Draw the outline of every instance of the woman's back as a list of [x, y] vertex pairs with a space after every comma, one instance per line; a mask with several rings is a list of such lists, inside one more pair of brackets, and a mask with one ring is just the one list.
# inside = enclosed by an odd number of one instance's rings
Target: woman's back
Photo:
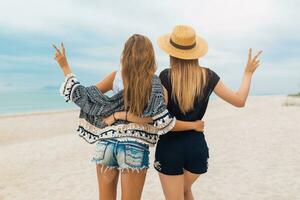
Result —
[[[171, 131], [168, 133], [161, 136], [157, 144], [154, 166], [156, 170], [165, 175], [183, 175], [187, 170], [189, 173], [200, 174], [204, 173], [207, 171], [209, 152], [204, 133], [193, 130], [188, 130], [186, 131], [179, 131], [175, 132]], [[173, 89], [172, 84], [172, 73], [174, 68], [166, 69], [161, 72], [159, 76], [163, 85], [166, 89], [168, 93], [168, 101], [167, 108], [171, 114], [179, 120], [186, 121], [193, 121], [202, 119], [206, 110], [210, 96], [220, 78], [215, 72], [207, 68], [201, 68], [204, 70], [195, 70], [195, 74], [199, 72], [199, 76], [205, 77], [205, 82], [201, 83], [205, 85], [200, 85], [202, 89], [201, 93], [198, 96], [191, 88], [197, 88], [189, 85], [182, 86], [187, 83], [194, 84], [191, 80], [183, 80], [189, 78], [189, 76], [183, 76], [186, 78], [180, 79], [181, 83], [179, 86], [179, 90]], [[175, 91], [180, 92], [182, 100], [186, 94], [196, 95], [194, 99], [193, 106], [185, 112], [183, 110], [179, 100], [175, 99], [174, 95]], [[182, 91], [182, 88], [190, 89], [192, 91]], [[194, 66], [194, 69], [198, 68], [198, 66]], [[186, 81], [185, 84], [181, 82]], [[184, 65], [179, 67], [185, 67]]]
[[171, 74], [170, 76], [171, 69], [166, 69], [161, 72], [159, 76], [163, 85], [166, 89], [168, 92], [168, 103], [167, 107], [170, 113], [171, 114], [177, 118], [177, 119], [186, 121], [201, 120], [204, 115], [208, 104], [209, 98], [216, 85], [220, 78], [219, 77], [216, 73], [208, 68], [204, 68], [204, 69], [206, 76], [206, 83], [204, 89], [203, 87], [202, 95], [195, 98], [194, 106], [191, 110], [186, 113], [184, 113], [181, 111], [179, 106], [172, 96], [172, 89]]

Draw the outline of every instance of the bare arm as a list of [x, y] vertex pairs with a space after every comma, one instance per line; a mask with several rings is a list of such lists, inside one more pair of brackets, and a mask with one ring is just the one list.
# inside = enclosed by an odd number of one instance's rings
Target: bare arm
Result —
[[[55, 49], [56, 50], [55, 55], [55, 59], [58, 63], [62, 70], [65, 76], [71, 73], [72, 73], [72, 71], [68, 63], [67, 56], [66, 58], [65, 48], [63, 43], [61, 43], [61, 50], [59, 49], [54, 45], [53, 46]], [[103, 80], [96, 84], [96, 86], [102, 93], [106, 93], [108, 91], [112, 90], [113, 83], [116, 73], [116, 71], [114, 71], [103, 79]]]
[[242, 82], [238, 91], [236, 92], [233, 91], [229, 88], [220, 80], [217, 84], [214, 89], [214, 92], [221, 98], [227, 102], [237, 107], [244, 107], [249, 93], [251, 82], [251, 81], [253, 74], [259, 65], [259, 60], [258, 58], [262, 51], [258, 52], [256, 56], [252, 59], [252, 49], [249, 49], [248, 57], [248, 61], [245, 70], [243, 77]]
[[115, 71], [111, 73], [102, 80], [96, 84], [96, 87], [103, 93], [105, 93], [113, 89], [113, 82], [115, 78], [116, 72], [117, 71]]
[[[104, 121], [109, 125], [113, 124], [115, 121], [116, 120], [124, 120], [139, 124], [148, 124], [153, 122], [152, 118], [150, 117], [140, 117], [130, 113], [129, 114], [128, 112], [126, 117], [126, 112], [117, 112], [112, 115], [106, 118]], [[192, 121], [188, 121], [176, 120], [175, 126], [173, 127], [172, 131], [185, 131], [190, 130], [203, 131], [204, 127], [204, 121], [200, 120]]]
[[[114, 124], [115, 120], [121, 119], [119, 120], [124, 120], [132, 122], [139, 124], [148, 124], [153, 122], [152, 118], [150, 117], [140, 117], [135, 115], [131, 113], [121, 112], [117, 112], [112, 115], [106, 118], [105, 121], [108, 125]], [[190, 130], [203, 131], [204, 127], [204, 121], [200, 120], [194, 121], [186, 121], [176, 120], [175, 126], [173, 127], [172, 131], [183, 131]], [[167, 105], [168, 99], [168, 94], [166, 89], [164, 87], [164, 98]]]
[[172, 131], [179, 132], [177, 131], [182, 131], [193, 130], [201, 132], [204, 130], [204, 121], [200, 120], [192, 121], [188, 121], [176, 120], [175, 126], [173, 127]]

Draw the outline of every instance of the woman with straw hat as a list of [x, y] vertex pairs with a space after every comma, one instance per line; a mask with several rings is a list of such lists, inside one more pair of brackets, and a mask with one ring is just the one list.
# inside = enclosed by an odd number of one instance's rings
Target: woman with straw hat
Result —
[[[238, 91], [234, 92], [226, 86], [215, 72], [208, 68], [203, 67], [199, 65], [198, 59], [206, 54], [208, 50], [207, 42], [203, 38], [196, 35], [195, 31], [191, 26], [179, 25], [174, 28], [172, 33], [161, 36], [158, 40], [159, 47], [170, 56], [170, 68], [163, 70], [160, 74], [160, 78], [164, 86], [168, 92], [168, 102], [167, 107], [170, 113], [180, 120], [201, 120], [205, 113], [211, 92], [213, 92], [222, 99], [236, 107], [244, 107], [248, 96], [252, 76], [259, 64], [258, 56], [263, 52], [259, 52], [252, 59], [252, 50], [249, 48], [248, 59], [245, 69], [242, 82]], [[171, 130], [170, 132], [160, 137], [157, 146], [154, 167], [158, 172], [166, 199], [171, 200], [189, 200], [194, 199], [191, 188], [193, 184], [201, 174], [207, 172], [209, 154], [207, 144], [205, 140], [205, 135], [196, 131], [185, 131], [185, 134], [172, 134]]]

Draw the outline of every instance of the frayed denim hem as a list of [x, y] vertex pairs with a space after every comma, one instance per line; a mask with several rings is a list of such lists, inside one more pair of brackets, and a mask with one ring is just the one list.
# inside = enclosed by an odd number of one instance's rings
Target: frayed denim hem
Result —
[[131, 172], [136, 172], [140, 173], [142, 170], [149, 169], [149, 167], [145, 166], [139, 168], [133, 167], [129, 167], [123, 168], [119, 167], [118, 169], [122, 174], [124, 171]]
[[101, 160], [92, 159], [91, 162], [92, 163], [97, 165], [101, 165], [101, 173], [104, 173], [112, 169], [118, 169], [122, 174], [124, 171], [131, 172], [138, 172], [138, 173], [145, 169], [149, 169], [149, 166], [145, 166], [137, 168], [138, 167], [125, 167], [121, 168], [123, 167], [113, 166], [108, 166], [102, 163], [101, 164]]

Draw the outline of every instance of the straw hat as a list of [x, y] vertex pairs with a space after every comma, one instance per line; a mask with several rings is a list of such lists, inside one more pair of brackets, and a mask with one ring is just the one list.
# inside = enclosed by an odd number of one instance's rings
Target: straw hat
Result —
[[176, 26], [175, 26], [172, 33], [171, 34], [167, 34], [160, 37], [159, 37], [157, 41], [160, 48], [171, 56], [183, 59], [195, 59], [199, 58], [203, 56], [207, 53], [208, 49], [208, 46], [206, 41], [202, 38], [196, 35], [195, 31], [192, 27], [184, 25], [178, 25]]

